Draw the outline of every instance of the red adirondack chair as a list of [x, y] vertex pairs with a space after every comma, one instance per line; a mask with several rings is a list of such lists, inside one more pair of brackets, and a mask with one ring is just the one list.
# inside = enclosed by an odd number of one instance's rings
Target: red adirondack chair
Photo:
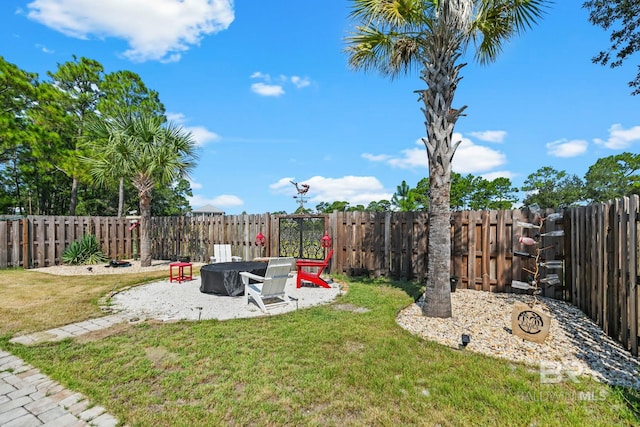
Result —
[[328, 288], [332, 287], [325, 280], [320, 277], [323, 271], [327, 266], [335, 250], [331, 249], [323, 261], [309, 260], [296, 260], [297, 273], [296, 286], [300, 289], [302, 281], [307, 281], [315, 284], [321, 287]]

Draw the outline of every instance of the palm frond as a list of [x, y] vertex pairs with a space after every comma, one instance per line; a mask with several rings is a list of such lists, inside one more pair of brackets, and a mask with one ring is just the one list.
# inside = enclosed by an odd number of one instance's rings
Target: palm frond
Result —
[[393, 47], [393, 38], [374, 27], [370, 26], [368, 27], [357, 27], [355, 33], [345, 39], [348, 45], [345, 50], [349, 56], [349, 64], [352, 68], [366, 71], [383, 68], [382, 65], [391, 54]]
[[353, 69], [367, 71], [375, 70], [384, 75], [394, 77], [409, 70], [413, 67], [419, 65], [419, 58], [421, 43], [420, 34], [400, 33], [385, 33], [374, 27], [358, 27], [357, 32], [346, 39], [349, 45], [345, 50], [348, 55], [349, 64]]
[[547, 6], [554, 2], [547, 0], [480, 0], [477, 5], [476, 15], [470, 30], [469, 37], [476, 45], [476, 59], [479, 63], [484, 64], [494, 61], [502, 50], [503, 44], [527, 29], [532, 27], [545, 14]]
[[554, 2], [547, 0], [515, 0], [513, 3], [514, 23], [517, 33], [533, 27], [545, 14], [547, 8]]
[[424, 29], [429, 28], [438, 0], [354, 0], [350, 17], [360, 22], [352, 34], [345, 38], [347, 45], [345, 51], [349, 57], [349, 64], [352, 68], [365, 71], [376, 70], [382, 74], [393, 78], [420, 66], [420, 53], [424, 40]]
[[424, 19], [432, 13], [437, 4], [437, 0], [355, 0], [349, 17], [366, 25], [384, 26], [399, 31], [406, 29], [415, 28], [424, 23]]

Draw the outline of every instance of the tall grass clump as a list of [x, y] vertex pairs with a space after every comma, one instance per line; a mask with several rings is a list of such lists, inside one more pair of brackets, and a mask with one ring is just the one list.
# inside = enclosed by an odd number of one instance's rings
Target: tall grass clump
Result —
[[64, 252], [62, 256], [62, 260], [65, 264], [76, 265], [96, 264], [107, 261], [108, 257], [104, 254], [100, 245], [95, 236], [87, 234], [80, 239], [71, 243]]

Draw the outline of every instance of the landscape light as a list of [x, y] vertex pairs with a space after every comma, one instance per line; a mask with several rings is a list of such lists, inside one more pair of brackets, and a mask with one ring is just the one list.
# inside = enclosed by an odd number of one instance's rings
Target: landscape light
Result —
[[466, 334], [462, 334], [462, 346], [465, 347], [470, 343], [470, 336]]

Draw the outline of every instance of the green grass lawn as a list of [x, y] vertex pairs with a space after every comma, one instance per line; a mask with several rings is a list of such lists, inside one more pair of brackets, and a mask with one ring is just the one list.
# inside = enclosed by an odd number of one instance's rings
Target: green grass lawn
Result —
[[[638, 425], [638, 394], [629, 390], [613, 388], [584, 379], [577, 383], [540, 384], [538, 369], [442, 346], [411, 335], [396, 324], [395, 318], [399, 310], [413, 302], [416, 284], [381, 281], [350, 281], [349, 292], [333, 304], [270, 317], [235, 320], [167, 323], [147, 322], [127, 327], [112, 335], [27, 347], [8, 344], [8, 338], [19, 329], [3, 331], [0, 347], [17, 355], [71, 389], [82, 393], [130, 426], [288, 425], [326, 426], [477, 425], [550, 426], [563, 425], [588, 426]], [[335, 309], [337, 303], [370, 309], [364, 312]]]

